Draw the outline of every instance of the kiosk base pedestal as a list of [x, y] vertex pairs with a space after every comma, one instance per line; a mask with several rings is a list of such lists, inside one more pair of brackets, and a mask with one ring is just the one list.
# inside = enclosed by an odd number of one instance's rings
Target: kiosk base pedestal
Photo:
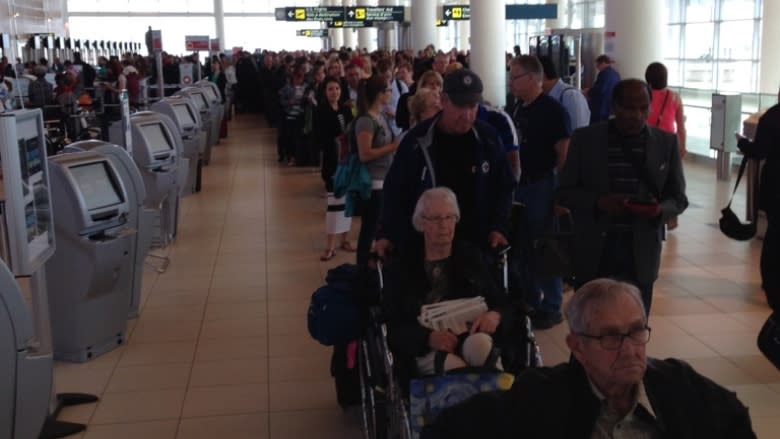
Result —
[[56, 395], [57, 401], [57, 406], [53, 413], [47, 417], [38, 439], [54, 439], [66, 437], [86, 430], [86, 425], [82, 424], [60, 421], [56, 419], [63, 407], [92, 403], [98, 401], [98, 397], [90, 394], [78, 393], [61, 393]]

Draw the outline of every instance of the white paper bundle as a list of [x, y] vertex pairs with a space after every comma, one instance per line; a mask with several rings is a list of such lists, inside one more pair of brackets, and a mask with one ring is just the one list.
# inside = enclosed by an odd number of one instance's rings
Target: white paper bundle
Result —
[[456, 334], [460, 334], [468, 331], [468, 323], [476, 320], [479, 316], [488, 311], [484, 297], [479, 296], [474, 298], [449, 300], [422, 306], [418, 320], [421, 325], [432, 330], [448, 330]]

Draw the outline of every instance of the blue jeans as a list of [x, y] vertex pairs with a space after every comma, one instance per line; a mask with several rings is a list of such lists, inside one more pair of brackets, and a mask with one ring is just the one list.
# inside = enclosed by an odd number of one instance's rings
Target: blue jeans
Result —
[[549, 176], [535, 182], [519, 186], [515, 193], [515, 199], [525, 205], [524, 218], [525, 223], [522, 231], [515, 241], [513, 245], [519, 246], [520, 261], [520, 271], [524, 274], [523, 289], [523, 294], [526, 304], [538, 311], [547, 312], [560, 312], [562, 300], [562, 281], [560, 277], [540, 279], [534, 274], [531, 257], [533, 253], [533, 241], [542, 234], [553, 219], [552, 209], [557, 183], [557, 177], [553, 171]]

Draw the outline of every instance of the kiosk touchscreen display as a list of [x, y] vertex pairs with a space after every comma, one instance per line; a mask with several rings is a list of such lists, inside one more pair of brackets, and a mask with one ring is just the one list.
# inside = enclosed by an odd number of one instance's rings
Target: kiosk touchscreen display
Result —
[[174, 148], [163, 130], [162, 124], [158, 123], [153, 123], [155, 124], [142, 125], [141, 128], [142, 133], [148, 144], [153, 155], [154, 154], [168, 152]]
[[199, 100], [203, 103], [202, 104], [201, 108], [207, 108], [209, 107], [209, 103], [204, 93], [198, 93], [197, 96], [199, 96]]
[[175, 114], [179, 121], [182, 126], [188, 126], [195, 125], [195, 121], [187, 105], [185, 104], [173, 105]]
[[91, 211], [121, 203], [122, 201], [115, 184], [109, 173], [106, 162], [100, 161], [91, 163], [70, 167], [70, 172], [74, 178], [80, 190], [85, 202], [87, 210]]
[[215, 101], [217, 100], [217, 97], [213, 89], [209, 87], [203, 87], [204, 92], [208, 95], [208, 99]]

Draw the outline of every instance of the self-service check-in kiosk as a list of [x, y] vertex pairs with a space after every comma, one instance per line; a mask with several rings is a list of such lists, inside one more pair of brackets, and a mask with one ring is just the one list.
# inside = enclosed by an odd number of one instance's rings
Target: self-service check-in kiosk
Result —
[[172, 242], [176, 234], [178, 216], [179, 190], [178, 181], [179, 169], [177, 143], [173, 132], [169, 127], [173, 122], [164, 115], [154, 112], [140, 112], [132, 115], [130, 119], [132, 142], [132, 155], [136, 165], [141, 173], [146, 189], [146, 199], [145, 206], [156, 211], [152, 235], [152, 247], [157, 248], [165, 247]]
[[52, 390], [52, 358], [46, 293], [32, 294], [32, 313], [14, 277], [37, 274], [43, 264], [54, 252], [54, 234], [51, 215], [48, 174], [45, 165], [45, 145], [41, 110], [22, 110], [0, 114], [0, 163], [2, 171], [0, 177], [0, 255], [5, 263], [0, 263], [0, 437], [17, 439], [37, 437], [49, 412], [49, 403]]
[[130, 205], [124, 183], [112, 161], [105, 156], [94, 152], [79, 152], [51, 157], [48, 161], [52, 185], [52, 205], [56, 220], [55, 225], [57, 250], [45, 265], [48, 284], [52, 334], [55, 359], [83, 362], [114, 349], [125, 342], [128, 307], [132, 297], [133, 262], [131, 254], [136, 237], [136, 230], [129, 227], [128, 220], [134, 206]]
[[64, 152], [92, 151], [103, 155], [111, 161], [124, 186], [131, 211], [127, 218], [127, 226], [136, 230], [135, 239], [130, 248], [129, 260], [133, 261], [131, 268], [130, 284], [131, 298], [129, 305], [128, 319], [138, 317], [141, 297], [144, 260], [150, 248], [155, 211], [144, 207], [146, 196], [146, 191], [142, 175], [127, 151], [120, 146], [97, 140], [87, 140], [74, 143], [65, 148]]
[[218, 116], [218, 111], [204, 89], [199, 87], [188, 87], [179, 91], [175, 96], [181, 96], [191, 99], [196, 108], [200, 111], [202, 128], [207, 135], [207, 142], [205, 151], [203, 157], [203, 163], [206, 164], [210, 163], [211, 149], [219, 141], [219, 127], [220, 121], [216, 119]]
[[207, 97], [212, 105], [216, 110], [217, 122], [215, 135], [218, 143], [219, 138], [221, 123], [225, 113], [224, 105], [222, 103], [222, 96], [216, 84], [208, 80], [202, 80], [195, 83], [195, 86], [204, 89]]
[[[55, 234], [51, 204], [50, 181], [46, 159], [42, 112], [36, 109], [7, 112], [0, 115], [0, 239], [0, 255], [4, 263], [0, 263], [0, 437], [16, 439], [64, 437], [84, 430], [86, 425], [55, 420], [62, 406], [97, 401], [96, 396], [81, 394], [53, 394], [52, 347], [49, 306], [44, 266], [55, 252]], [[28, 295], [24, 295], [14, 276], [29, 277]], [[28, 296], [32, 313], [28, 308]]]
[[200, 114], [191, 100], [181, 97], [168, 97], [152, 105], [151, 110], [166, 115], [175, 123], [179, 137], [181, 137], [184, 157], [189, 159], [189, 170], [186, 182], [181, 189], [182, 196], [199, 191], [201, 186], [201, 176], [202, 156], [205, 151], [207, 138], [206, 134], [200, 130]]

